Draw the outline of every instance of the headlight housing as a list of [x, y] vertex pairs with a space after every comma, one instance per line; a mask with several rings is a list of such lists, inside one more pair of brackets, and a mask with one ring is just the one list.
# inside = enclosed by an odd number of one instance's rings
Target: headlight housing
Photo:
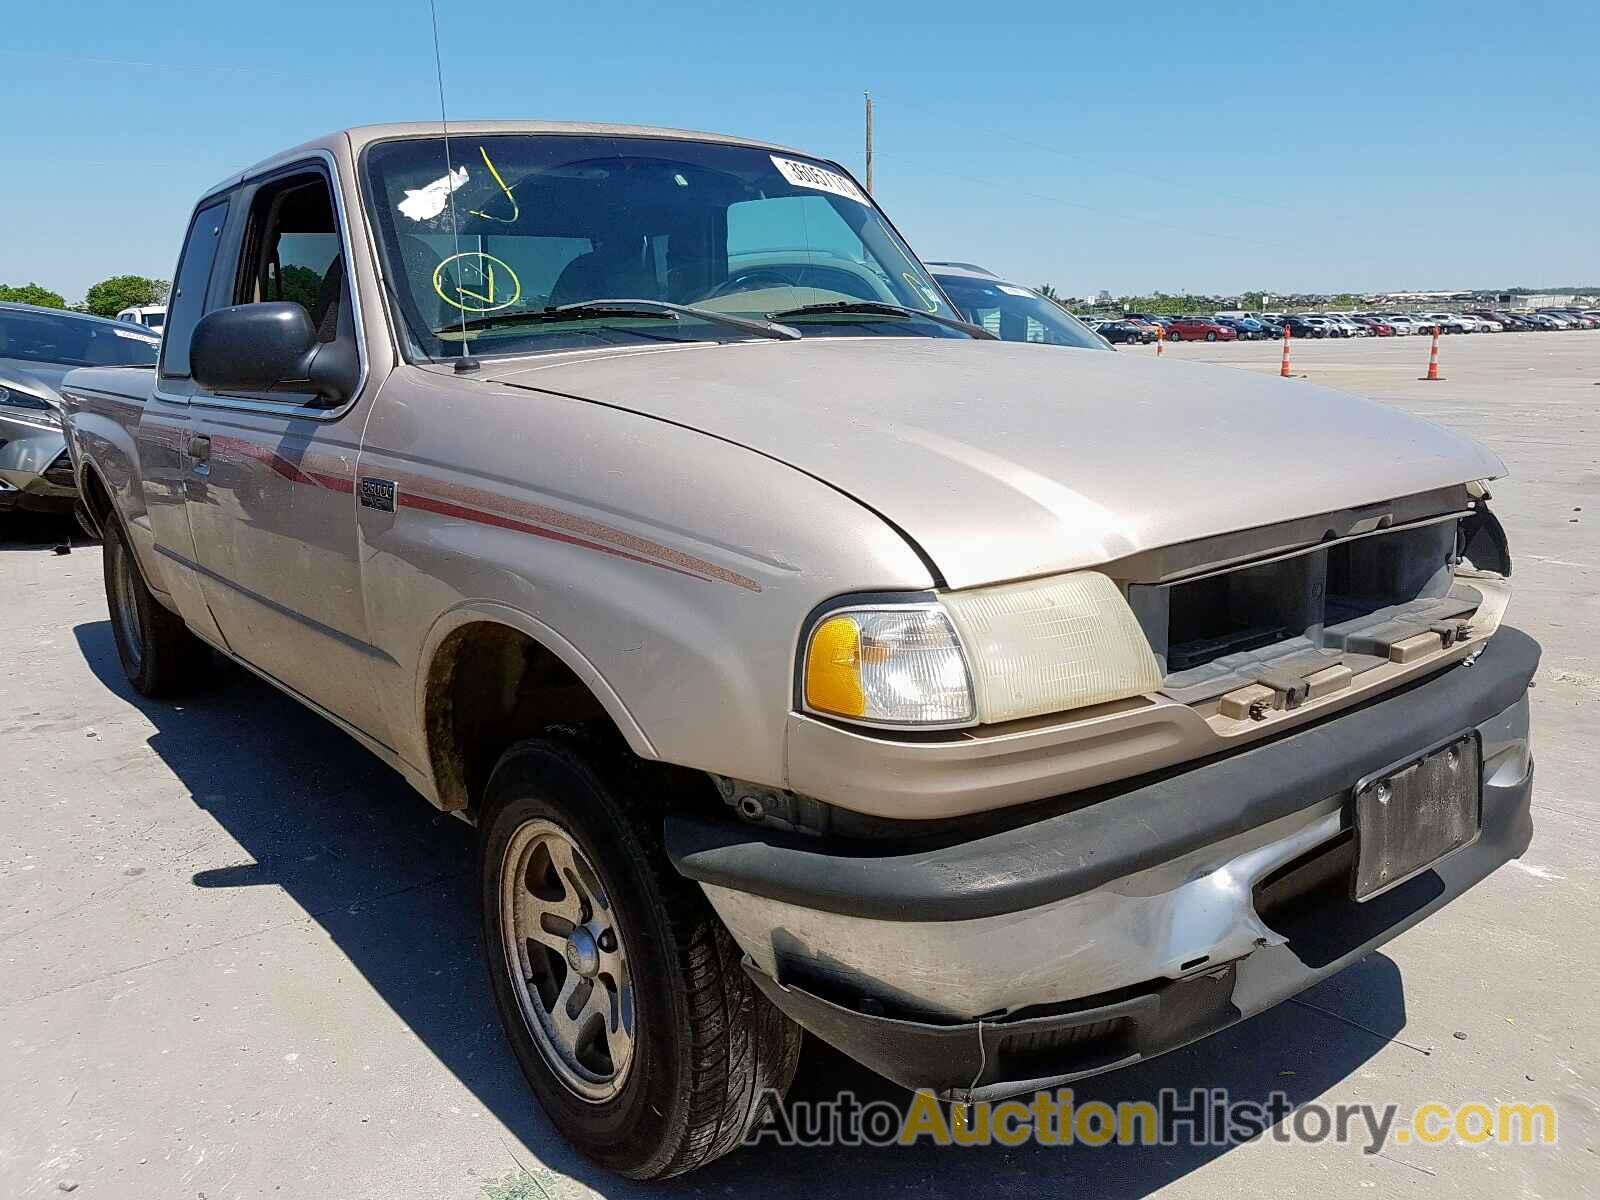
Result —
[[53, 404], [44, 398], [18, 388], [14, 386], [0, 385], [0, 407], [24, 410], [30, 419], [41, 423], [59, 427], [61, 423], [60, 413]]
[[1161, 671], [1146, 638], [1116, 584], [1104, 574], [1086, 570], [1052, 578], [894, 601], [848, 603], [824, 611], [809, 627], [802, 650], [800, 697], [806, 711], [863, 724], [912, 729], [953, 728], [1009, 721], [1121, 699], [1158, 689]]

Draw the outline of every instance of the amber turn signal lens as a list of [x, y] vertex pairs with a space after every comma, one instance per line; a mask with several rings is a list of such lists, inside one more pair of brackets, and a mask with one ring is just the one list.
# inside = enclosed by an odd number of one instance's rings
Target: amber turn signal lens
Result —
[[813, 633], [807, 657], [805, 691], [807, 705], [817, 710], [849, 717], [859, 717], [865, 714], [866, 704], [860, 676], [861, 655], [859, 627], [850, 617], [839, 616], [824, 620]]

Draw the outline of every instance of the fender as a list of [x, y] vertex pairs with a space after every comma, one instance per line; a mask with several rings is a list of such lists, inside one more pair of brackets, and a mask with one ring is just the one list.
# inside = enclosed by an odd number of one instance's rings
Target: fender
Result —
[[[659, 753], [621, 698], [590, 660], [575, 646], [556, 631], [526, 612], [504, 603], [485, 599], [472, 599], [459, 602], [436, 618], [424, 639], [417, 662], [414, 684], [414, 728], [422, 733], [425, 752], [427, 721], [427, 691], [431, 667], [443, 642], [455, 631], [469, 624], [489, 622], [506, 626], [524, 633], [562, 661], [599, 701], [635, 753], [647, 759], [659, 759]], [[424, 751], [423, 757], [430, 773], [434, 765]]]

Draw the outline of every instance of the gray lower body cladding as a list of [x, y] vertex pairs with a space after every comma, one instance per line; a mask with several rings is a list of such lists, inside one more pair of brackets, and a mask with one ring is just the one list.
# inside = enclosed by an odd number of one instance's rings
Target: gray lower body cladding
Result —
[[[992, 1098], [1050, 1086], [1176, 1048], [1259, 1011], [1332, 974], [1428, 915], [1526, 848], [1531, 835], [1527, 686], [1538, 663], [1538, 645], [1517, 630], [1501, 629], [1475, 661], [1281, 739], [972, 840], [917, 850], [772, 839], [757, 829], [681, 816], [668, 820], [669, 849], [679, 870], [698, 881], [747, 955], [747, 968], [776, 1005], [811, 1031], [900, 1084]], [[1349, 797], [1357, 781], [1469, 730], [1480, 739], [1482, 771], [1481, 827], [1477, 839], [1399, 887], [1361, 903], [1350, 898], [1356, 851]]]

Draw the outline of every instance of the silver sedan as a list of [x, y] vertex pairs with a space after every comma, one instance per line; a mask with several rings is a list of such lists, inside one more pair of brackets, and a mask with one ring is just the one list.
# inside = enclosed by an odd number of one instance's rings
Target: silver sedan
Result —
[[0, 511], [70, 512], [77, 498], [76, 485], [61, 428], [60, 401], [56, 388], [66, 371], [79, 366], [154, 366], [160, 341], [140, 328], [91, 316], [20, 304], [0, 303]]

